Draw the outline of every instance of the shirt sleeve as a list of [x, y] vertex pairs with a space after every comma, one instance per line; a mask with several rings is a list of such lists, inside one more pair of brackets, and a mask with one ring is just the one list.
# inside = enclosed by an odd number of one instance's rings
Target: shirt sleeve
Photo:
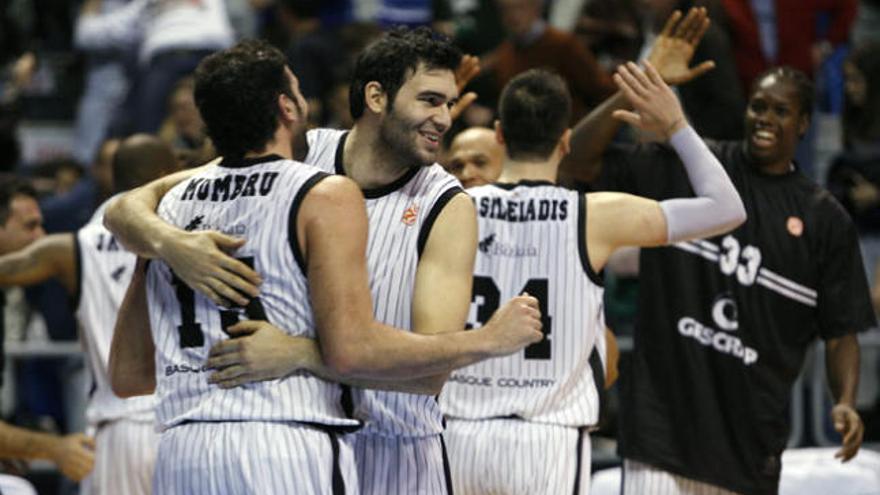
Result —
[[825, 226], [822, 232], [819, 273], [820, 287], [818, 301], [818, 309], [821, 338], [826, 339], [839, 337], [847, 334], [864, 331], [876, 326], [877, 322], [872, 307], [856, 229], [852, 221], [841, 205], [828, 195], [824, 222]]

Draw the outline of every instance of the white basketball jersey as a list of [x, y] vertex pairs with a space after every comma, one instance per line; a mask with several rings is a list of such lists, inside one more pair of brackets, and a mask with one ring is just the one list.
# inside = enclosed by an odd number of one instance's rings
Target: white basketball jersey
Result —
[[[136, 256], [124, 250], [122, 246], [102, 224], [102, 217], [97, 217], [75, 234], [75, 242], [78, 261], [78, 299], [75, 312], [78, 322], [92, 380], [86, 412], [86, 421], [94, 426], [101, 422], [125, 419], [152, 421], [154, 417], [153, 410], [155, 403], [153, 396], [146, 396], [122, 399], [113, 394], [110, 384], [108, 370], [109, 354], [117, 315], [132, 276], [136, 261]], [[98, 208], [103, 212], [109, 200]]]
[[215, 230], [246, 239], [246, 244], [235, 252], [235, 257], [252, 266], [263, 278], [259, 296], [245, 308], [220, 308], [179, 281], [164, 262], [151, 262], [147, 276], [150, 317], [157, 356], [158, 423], [165, 428], [187, 421], [294, 421], [336, 425], [356, 425], [357, 421], [346, 418], [340, 403], [342, 390], [339, 385], [305, 374], [223, 390], [206, 382], [211, 372], [203, 367], [213, 344], [230, 337], [223, 330], [243, 319], [265, 319], [292, 335], [317, 338], [304, 265], [297, 240], [295, 220], [299, 206], [308, 190], [325, 176], [313, 167], [274, 156], [251, 160], [222, 161], [174, 187], [161, 201], [157, 214], [169, 223], [188, 230]]
[[[434, 221], [442, 209], [454, 195], [461, 192], [460, 183], [438, 165], [413, 169], [392, 184], [376, 190], [364, 190], [369, 221], [369, 237], [367, 253], [375, 320], [400, 329], [411, 330], [413, 293], [419, 258]], [[421, 436], [443, 432], [442, 414], [435, 397], [422, 395], [381, 391], [354, 389], [353, 395], [355, 416], [366, 422], [363, 432], [392, 436]], [[344, 174], [341, 158], [346, 132], [319, 128], [308, 133], [310, 149], [306, 161], [329, 173]]]
[[586, 217], [583, 195], [545, 182], [524, 181], [514, 185], [490, 185], [469, 189], [478, 211], [479, 239], [472, 303], [468, 325], [475, 328], [487, 322], [499, 305], [525, 291], [539, 300], [545, 339], [513, 355], [486, 360], [453, 372], [441, 395], [443, 410], [448, 417], [471, 419], [514, 417], [537, 422], [569, 426], [594, 425], [598, 418], [600, 384], [604, 381], [604, 323], [601, 280], [592, 270], [588, 262], [585, 243]]

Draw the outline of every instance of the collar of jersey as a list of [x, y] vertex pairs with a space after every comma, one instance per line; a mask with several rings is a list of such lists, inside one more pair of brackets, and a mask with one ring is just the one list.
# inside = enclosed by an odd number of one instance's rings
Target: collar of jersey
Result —
[[[397, 191], [408, 183], [415, 175], [419, 171], [419, 167], [412, 167], [406, 171], [403, 175], [394, 181], [386, 185], [377, 188], [367, 189], [362, 189], [362, 193], [366, 199], [375, 199]], [[343, 162], [343, 152], [348, 132], [344, 132], [340, 138], [335, 155], [335, 171], [337, 175], [347, 176], [344, 169]]]
[[276, 154], [270, 154], [262, 156], [250, 158], [223, 158], [218, 166], [229, 168], [247, 168], [258, 164], [281, 160], [284, 158]]
[[517, 187], [531, 187], [550, 186], [554, 186], [558, 185], [550, 181], [542, 180], [528, 180], [524, 179], [514, 183], [492, 183], [493, 186], [507, 190], [511, 190]]

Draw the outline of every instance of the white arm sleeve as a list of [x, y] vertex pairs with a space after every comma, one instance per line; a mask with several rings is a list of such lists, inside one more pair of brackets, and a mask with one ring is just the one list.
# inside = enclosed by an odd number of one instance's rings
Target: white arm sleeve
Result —
[[739, 195], [722, 166], [692, 127], [688, 126], [674, 133], [669, 142], [679, 155], [697, 197], [664, 200], [659, 203], [666, 217], [668, 242], [672, 243], [689, 239], [714, 236], [728, 231], [743, 223], [746, 218], [745, 208]]

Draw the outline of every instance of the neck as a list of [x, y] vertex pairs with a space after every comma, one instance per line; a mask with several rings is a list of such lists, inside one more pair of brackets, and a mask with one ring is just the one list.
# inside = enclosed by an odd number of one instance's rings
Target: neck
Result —
[[556, 184], [559, 160], [551, 157], [551, 159], [542, 161], [524, 161], [505, 159], [503, 166], [503, 171], [497, 182], [505, 183], [516, 183], [525, 180], [538, 181], [547, 181]]
[[758, 166], [761, 171], [762, 172], [769, 175], [783, 175], [789, 173], [794, 169], [792, 159], [787, 160], [778, 162], [770, 164], [762, 165]]
[[289, 160], [293, 160], [293, 151], [292, 140], [293, 136], [288, 133], [285, 129], [279, 128], [275, 133], [271, 141], [269, 141], [263, 149], [251, 151], [245, 153], [245, 158], [255, 158], [274, 154]]
[[379, 144], [378, 126], [364, 126], [356, 123], [347, 137], [343, 151], [343, 168], [346, 175], [353, 180], [363, 189], [371, 189], [386, 186], [404, 175], [413, 164], [403, 163], [386, 147]]

